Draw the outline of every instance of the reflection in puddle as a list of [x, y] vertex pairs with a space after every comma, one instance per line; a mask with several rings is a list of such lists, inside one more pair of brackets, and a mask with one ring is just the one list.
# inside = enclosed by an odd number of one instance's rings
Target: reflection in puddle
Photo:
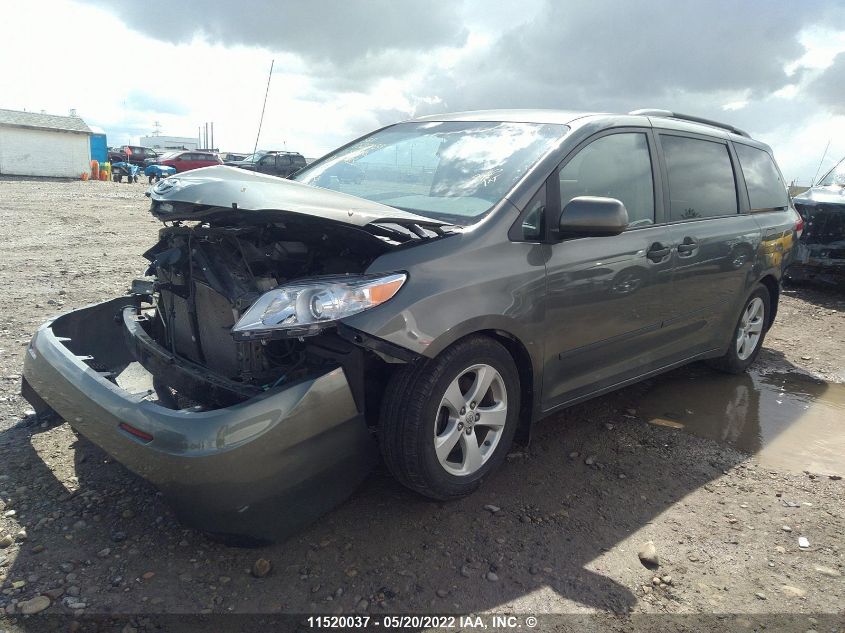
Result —
[[721, 374], [698, 364], [671, 373], [655, 380], [637, 404], [637, 415], [654, 424], [683, 429], [693, 434], [725, 442], [744, 452], [753, 453], [762, 464], [800, 472], [805, 470], [825, 474], [845, 474], [845, 385], [828, 383], [797, 372], [755, 372], [739, 376]]

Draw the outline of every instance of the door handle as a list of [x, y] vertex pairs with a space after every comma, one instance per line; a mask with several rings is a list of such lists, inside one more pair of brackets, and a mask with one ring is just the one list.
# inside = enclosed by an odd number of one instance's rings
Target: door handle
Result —
[[698, 249], [698, 244], [693, 238], [689, 237], [685, 237], [681, 243], [677, 247], [678, 254], [681, 256], [688, 256], [694, 253], [694, 251]]
[[654, 242], [650, 247], [646, 254], [646, 257], [653, 262], [660, 262], [670, 254], [671, 250], [670, 248], [658, 242]]

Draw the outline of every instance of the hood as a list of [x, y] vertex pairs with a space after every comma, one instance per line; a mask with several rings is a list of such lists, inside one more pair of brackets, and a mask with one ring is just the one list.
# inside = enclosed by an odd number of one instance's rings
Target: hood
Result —
[[793, 198], [794, 202], [800, 204], [841, 204], [845, 205], [845, 187], [834, 185], [828, 186], [817, 186], [812, 188]]
[[241, 214], [253, 216], [257, 212], [281, 211], [317, 217], [332, 221], [360, 227], [373, 223], [395, 223], [406, 226], [434, 227], [447, 226], [448, 223], [404, 211], [362, 198], [269, 175], [227, 166], [212, 166], [189, 171], [156, 183], [148, 193], [153, 202], [151, 212], [160, 220], [192, 220], [204, 218], [211, 214], [215, 217], [233, 218]]

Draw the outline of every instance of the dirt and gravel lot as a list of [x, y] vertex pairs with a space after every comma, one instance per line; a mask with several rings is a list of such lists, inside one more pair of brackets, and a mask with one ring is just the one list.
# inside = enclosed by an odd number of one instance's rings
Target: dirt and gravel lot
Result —
[[[21, 613], [50, 604], [43, 613], [64, 614], [63, 631], [75, 617], [83, 630], [158, 630], [161, 614], [288, 613], [468, 613], [489, 612], [602, 614], [608, 627], [624, 630], [647, 614], [744, 614], [727, 628], [755, 630], [772, 614], [794, 614], [794, 630], [830, 630], [845, 623], [845, 454], [837, 469], [775, 468], [725, 445], [666, 426], [650, 425], [639, 409], [640, 401], [670, 375], [573, 408], [541, 424], [529, 448], [517, 447], [504, 466], [474, 496], [452, 503], [435, 503], [406, 491], [380, 468], [349, 501], [288, 541], [260, 549], [230, 549], [180, 525], [156, 491], [61, 423], [33, 424], [24, 415], [30, 407], [18, 394], [25, 346], [35, 328], [49, 316], [122, 293], [146, 265], [140, 254], [154, 243], [158, 224], [148, 213], [144, 185], [1, 179], [0, 226], [4, 226], [0, 310], [0, 631], [36, 630], [44, 621]], [[758, 372], [775, 371], [811, 376], [820, 385], [845, 381], [845, 294], [822, 290], [790, 289], [782, 297], [779, 319], [758, 362]], [[660, 568], [648, 569], [637, 555], [648, 540], [654, 543]], [[263, 578], [251, 573], [260, 558], [272, 567]], [[836, 423], [845, 427], [845, 411], [832, 408]], [[807, 537], [810, 546], [799, 548], [798, 537]], [[689, 377], [711, 371], [695, 367]]]

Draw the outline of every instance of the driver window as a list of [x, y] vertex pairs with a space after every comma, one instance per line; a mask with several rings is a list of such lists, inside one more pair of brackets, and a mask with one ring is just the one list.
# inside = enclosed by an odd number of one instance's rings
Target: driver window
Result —
[[580, 150], [559, 172], [561, 209], [573, 198], [580, 196], [594, 196], [615, 198], [621, 201], [627, 208], [630, 228], [653, 224], [655, 220], [654, 195], [651, 162], [646, 134], [640, 133], [620, 133], [601, 137]]
[[258, 164], [265, 165], [275, 165], [276, 158], [275, 155], [269, 155], [262, 157]]

